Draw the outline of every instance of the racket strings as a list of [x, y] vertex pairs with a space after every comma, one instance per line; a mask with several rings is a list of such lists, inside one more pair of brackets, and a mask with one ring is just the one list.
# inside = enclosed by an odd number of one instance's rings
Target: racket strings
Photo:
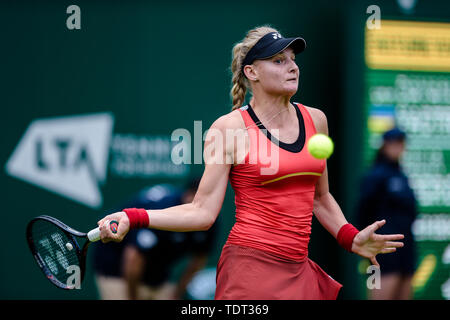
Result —
[[74, 242], [68, 236], [68, 235], [55, 225], [47, 221], [41, 220], [43, 221], [37, 221], [33, 224], [32, 233], [31, 233], [36, 252], [41, 258], [46, 268], [47, 275], [55, 278], [65, 285], [71, 273], [67, 271], [70, 266], [79, 266], [80, 262], [75, 248], [69, 250], [66, 245], [68, 243], [72, 244]]

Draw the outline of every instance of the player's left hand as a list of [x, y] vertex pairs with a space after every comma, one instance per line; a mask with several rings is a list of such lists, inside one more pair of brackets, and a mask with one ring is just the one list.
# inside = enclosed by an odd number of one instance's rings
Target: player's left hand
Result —
[[379, 264], [376, 259], [376, 255], [380, 253], [383, 254], [395, 252], [397, 248], [403, 247], [403, 242], [394, 240], [399, 240], [404, 239], [404, 234], [394, 234], [384, 235], [376, 234], [375, 231], [382, 227], [386, 222], [386, 220], [380, 220], [382, 221], [377, 221], [359, 232], [355, 237], [353, 241], [351, 251], [361, 256], [369, 259], [375, 265], [379, 267]]

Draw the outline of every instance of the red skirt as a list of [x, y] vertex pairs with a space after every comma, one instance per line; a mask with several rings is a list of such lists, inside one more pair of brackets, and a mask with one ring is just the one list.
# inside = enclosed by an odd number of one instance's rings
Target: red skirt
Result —
[[316, 264], [308, 258], [300, 262], [285, 259], [266, 252], [248, 247], [229, 244], [225, 244], [217, 267], [215, 300], [335, 300], [342, 285], [333, 279]]

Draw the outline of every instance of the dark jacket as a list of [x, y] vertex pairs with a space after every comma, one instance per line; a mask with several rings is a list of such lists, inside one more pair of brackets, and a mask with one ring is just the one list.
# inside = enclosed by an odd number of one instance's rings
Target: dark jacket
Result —
[[401, 233], [411, 235], [411, 226], [417, 215], [417, 208], [416, 199], [413, 191], [410, 186], [407, 178], [398, 162], [392, 162], [383, 155], [379, 153], [373, 166], [362, 180], [360, 191], [360, 197], [357, 206], [357, 224], [360, 230], [378, 220], [386, 219], [386, 224], [380, 230], [380, 234], [395, 233]]

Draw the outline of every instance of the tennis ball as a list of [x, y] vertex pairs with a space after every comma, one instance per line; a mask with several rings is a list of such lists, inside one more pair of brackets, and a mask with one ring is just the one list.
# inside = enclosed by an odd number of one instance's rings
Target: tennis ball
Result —
[[330, 157], [333, 152], [334, 148], [334, 144], [330, 137], [324, 134], [319, 133], [314, 135], [309, 139], [307, 146], [307, 148], [310, 153], [314, 158], [321, 159], [325, 159]]

